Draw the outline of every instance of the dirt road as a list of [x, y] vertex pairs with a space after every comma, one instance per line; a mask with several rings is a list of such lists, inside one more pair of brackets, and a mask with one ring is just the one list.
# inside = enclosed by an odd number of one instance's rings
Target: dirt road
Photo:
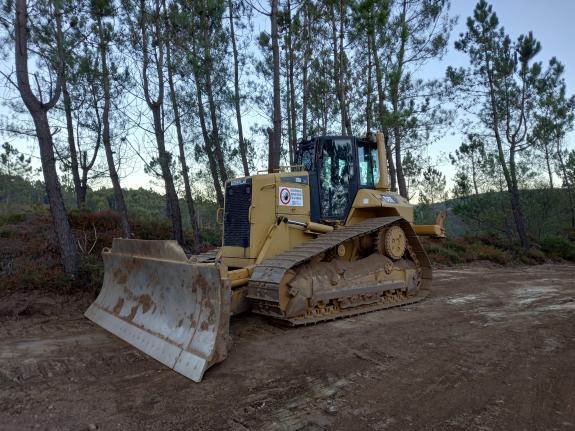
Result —
[[[205, 430], [333, 430], [438, 429], [452, 430], [575, 429], [575, 265], [547, 265], [511, 268], [471, 267], [436, 271], [433, 295], [420, 304], [302, 328], [289, 329], [273, 326], [258, 317], [248, 315], [232, 320], [233, 347], [227, 360], [210, 370], [201, 384], [194, 383], [160, 365], [80, 316], [86, 300], [44, 299], [55, 315], [39, 316], [42, 305], [24, 304], [23, 317], [0, 318], [0, 429]], [[0, 298], [0, 311], [10, 305], [13, 298]]]

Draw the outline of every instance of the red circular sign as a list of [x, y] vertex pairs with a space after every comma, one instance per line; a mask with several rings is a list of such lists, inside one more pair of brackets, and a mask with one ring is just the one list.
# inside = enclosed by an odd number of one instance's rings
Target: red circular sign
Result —
[[287, 205], [290, 203], [291, 199], [291, 194], [288, 188], [284, 188], [280, 189], [280, 201], [283, 203], [281, 204]]

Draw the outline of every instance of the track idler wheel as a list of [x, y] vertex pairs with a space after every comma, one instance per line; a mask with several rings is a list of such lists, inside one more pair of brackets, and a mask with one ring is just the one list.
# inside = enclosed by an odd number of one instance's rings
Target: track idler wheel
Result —
[[404, 231], [400, 226], [395, 225], [387, 229], [378, 232], [377, 245], [378, 252], [389, 257], [394, 260], [400, 260], [404, 254], [406, 249], [407, 241]]

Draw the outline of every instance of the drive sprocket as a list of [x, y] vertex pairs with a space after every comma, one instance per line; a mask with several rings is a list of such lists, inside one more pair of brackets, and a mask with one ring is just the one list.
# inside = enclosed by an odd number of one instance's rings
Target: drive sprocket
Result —
[[387, 256], [394, 260], [401, 259], [404, 254], [406, 249], [407, 241], [404, 231], [399, 225], [395, 225], [385, 229], [380, 230], [377, 235], [377, 249], [379, 253]]

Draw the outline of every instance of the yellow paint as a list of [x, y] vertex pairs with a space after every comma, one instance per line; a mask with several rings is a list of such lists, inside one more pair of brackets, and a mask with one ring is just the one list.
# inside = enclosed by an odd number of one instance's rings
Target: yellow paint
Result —
[[[278, 217], [286, 217], [290, 220], [305, 223], [310, 222], [310, 196], [309, 185], [293, 181], [285, 181], [286, 178], [297, 177], [307, 177], [307, 172], [282, 172], [272, 174], [256, 175], [252, 177], [252, 203], [249, 211], [250, 229], [250, 246], [246, 248], [226, 246], [222, 248], [222, 255], [223, 263], [231, 268], [241, 268], [258, 263], [265, 259], [283, 252], [314, 237], [313, 235], [306, 234], [304, 230], [291, 227], [284, 223], [277, 223]], [[302, 189], [303, 201], [303, 206], [294, 206], [280, 205], [280, 199], [279, 195], [281, 187], [297, 188]]]
[[[296, 183], [294, 177], [308, 177], [308, 173], [303, 171], [264, 174], [252, 176], [252, 203], [249, 209], [250, 235], [250, 246], [245, 248], [225, 246], [221, 251], [222, 263], [230, 269], [244, 268], [252, 266], [312, 239], [321, 234], [330, 232], [334, 228], [325, 224], [310, 222], [310, 191], [308, 181]], [[391, 192], [384, 178], [378, 185], [378, 190], [362, 189], [358, 191], [344, 225], [353, 225], [374, 217], [399, 216], [413, 224], [413, 206], [396, 192]], [[297, 188], [302, 190], [303, 206], [289, 206], [280, 204], [280, 191], [282, 187]], [[415, 231], [420, 235], [444, 236], [444, 231], [441, 225], [414, 226]], [[378, 151], [381, 158], [385, 159], [382, 137], [378, 136]], [[306, 228], [286, 224], [282, 219], [287, 219], [306, 224]], [[245, 279], [245, 274], [241, 273], [242, 277], [231, 281], [236, 284]]]

